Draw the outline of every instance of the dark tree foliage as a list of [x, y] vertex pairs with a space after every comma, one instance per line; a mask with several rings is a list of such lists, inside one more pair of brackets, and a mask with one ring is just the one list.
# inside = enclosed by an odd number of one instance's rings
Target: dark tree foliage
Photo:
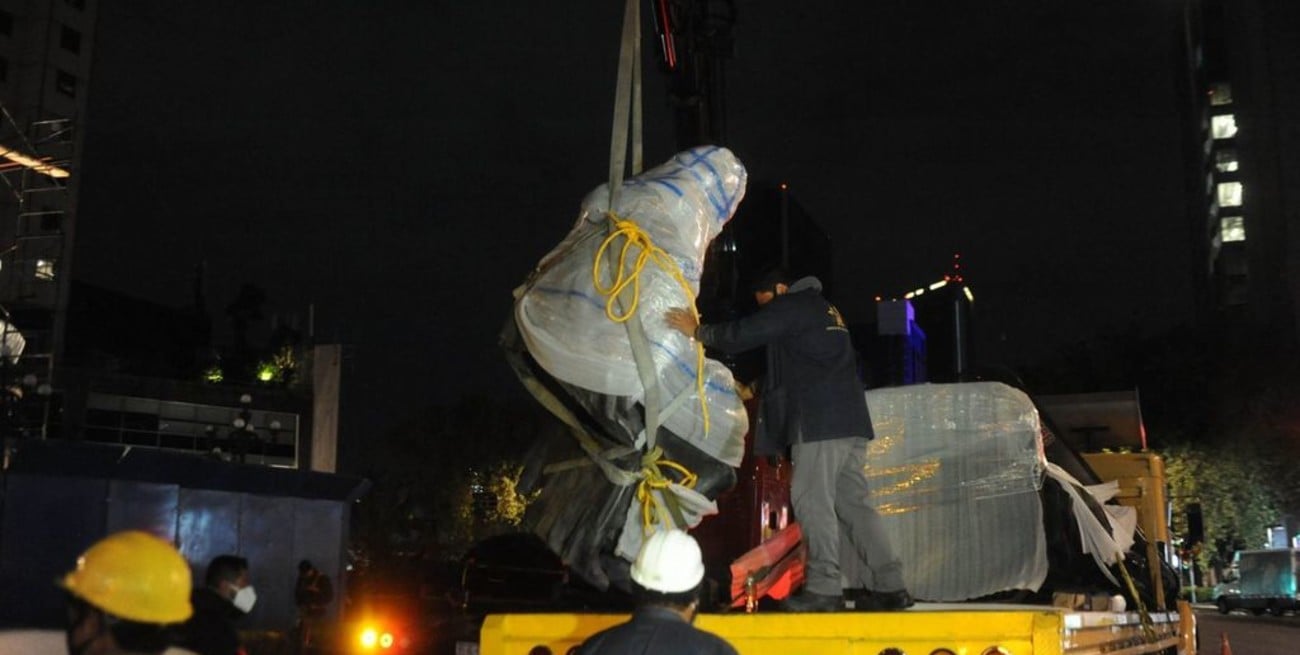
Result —
[[517, 479], [524, 454], [545, 431], [559, 429], [558, 422], [529, 399], [510, 400], [473, 396], [449, 406], [432, 406], [405, 423], [378, 437], [361, 455], [355, 469], [375, 483], [371, 491], [356, 508], [353, 535], [358, 547], [376, 559], [412, 557], [428, 559], [454, 559], [478, 539], [513, 528], [512, 512], [518, 511], [519, 498], [509, 497], [513, 490], [509, 478]]

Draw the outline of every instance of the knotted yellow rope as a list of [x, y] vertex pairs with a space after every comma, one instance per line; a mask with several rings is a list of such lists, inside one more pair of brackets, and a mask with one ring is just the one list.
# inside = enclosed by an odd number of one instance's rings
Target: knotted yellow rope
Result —
[[[649, 235], [633, 220], [619, 217], [611, 210], [607, 214], [614, 227], [597, 250], [592, 269], [594, 288], [607, 298], [605, 311], [608, 318], [617, 323], [627, 322], [634, 315], [639, 302], [640, 276], [647, 263], [652, 261], [676, 281], [689, 299], [689, 307], [698, 324], [700, 316], [694, 302], [695, 295], [676, 262], [668, 253], [655, 245]], [[705, 436], [709, 433], [710, 421], [704, 386], [704, 369], [705, 357], [703, 344], [694, 341], [696, 356], [696, 389], [700, 404]], [[606, 286], [601, 281], [601, 268], [605, 253], [619, 237], [624, 239], [617, 261], [617, 272], [612, 285]], [[632, 286], [632, 299], [623, 312], [619, 314], [616, 302], [628, 285]], [[628, 267], [628, 259], [633, 247], [639, 248], [633, 264]]]
[[[677, 471], [682, 479], [676, 483], [687, 488], [693, 488], [698, 480], [698, 476], [679, 463], [662, 458], [662, 448], [656, 447], [642, 458], [642, 479], [637, 488], [636, 495], [642, 507], [643, 531], [647, 533], [656, 521], [656, 510], [672, 512], [672, 508], [662, 508], [654, 492], [659, 490], [666, 498], [673, 480], [665, 475], [661, 467]], [[679, 527], [686, 528], [683, 522]], [[676, 518], [674, 522], [684, 521]]]

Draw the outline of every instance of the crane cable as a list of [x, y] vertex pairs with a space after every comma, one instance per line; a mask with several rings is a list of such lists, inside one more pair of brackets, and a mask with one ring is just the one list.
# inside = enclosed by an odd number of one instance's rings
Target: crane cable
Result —
[[[676, 498], [668, 490], [673, 483], [661, 472], [661, 466], [683, 473], [683, 483], [693, 487], [696, 476], [680, 464], [662, 458], [662, 449], [655, 444], [660, 423], [660, 390], [648, 341], [636, 308], [639, 303], [640, 275], [647, 260], [653, 257], [660, 266], [664, 265], [660, 258], [674, 266], [667, 270], [684, 283], [673, 261], [631, 220], [618, 218], [615, 211], [626, 168], [630, 137], [632, 175], [640, 174], [643, 169], [640, 44], [640, 10], [638, 0], [626, 0], [623, 20], [612, 129], [608, 189], [609, 234], [597, 253], [593, 267], [593, 280], [597, 289], [609, 296], [606, 306], [607, 316], [626, 327], [633, 356], [642, 384], [647, 451], [642, 460], [637, 496], [641, 504], [643, 531], [649, 532], [655, 510], [668, 514], [676, 525], [684, 529], [688, 527]], [[619, 269], [614, 284], [607, 286], [600, 283], [600, 260], [605, 256], [609, 246], [621, 235], [625, 240], [616, 263]], [[641, 247], [630, 275], [626, 274], [627, 258], [634, 244]], [[698, 374], [697, 391], [702, 391], [702, 365]], [[623, 295], [631, 285], [631, 298], [625, 300]], [[693, 308], [694, 294], [688, 293]], [[706, 401], [700, 393], [701, 404]]]

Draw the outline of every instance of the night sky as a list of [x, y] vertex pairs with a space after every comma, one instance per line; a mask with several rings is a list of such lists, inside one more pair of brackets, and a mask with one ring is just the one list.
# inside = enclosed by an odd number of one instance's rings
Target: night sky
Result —
[[[510, 291], [569, 230], [582, 197], [605, 178], [622, 1], [586, 0], [558, 3], [280, 1], [208, 3], [182, 9], [161, 0], [120, 0], [102, 5], [87, 120], [75, 276], [170, 306], [189, 305], [194, 266], [206, 261], [209, 307], [217, 317], [248, 281], [268, 291], [268, 311], [304, 323], [313, 303], [317, 340], [348, 344], [342, 425], [350, 436], [391, 426], [431, 403], [452, 401], [464, 394], [521, 394], [494, 342], [511, 306]], [[1190, 260], [1183, 194], [1176, 3], [1093, 0], [797, 2], [738, 0], [737, 57], [727, 64], [727, 140], [755, 180], [783, 180], [835, 244], [836, 302], [851, 322], [871, 318], [873, 295], [894, 295], [938, 278], [959, 250], [977, 301], [982, 361], [1029, 361], [1070, 342], [1134, 323], [1153, 333], [1190, 317]], [[662, 79], [651, 64], [646, 71], [647, 166], [660, 163], [675, 151]]]

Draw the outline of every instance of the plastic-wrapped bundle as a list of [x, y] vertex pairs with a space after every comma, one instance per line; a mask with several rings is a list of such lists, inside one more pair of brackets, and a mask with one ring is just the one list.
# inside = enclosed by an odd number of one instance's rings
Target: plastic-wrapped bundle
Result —
[[[706, 359], [704, 381], [709, 427], [705, 435], [703, 411], [696, 392], [697, 371], [694, 342], [665, 325], [663, 315], [667, 308], [693, 306], [707, 246], [731, 218], [744, 193], [747, 172], [730, 151], [720, 147], [700, 147], [681, 153], [663, 165], [623, 182], [614, 212], [620, 217], [633, 219], [676, 264], [690, 287], [690, 296], [670, 272], [649, 262], [641, 271], [636, 308], [650, 345], [662, 399], [672, 399], [687, 393], [679, 408], [664, 418], [664, 426], [714, 457], [736, 467], [741, 459], [747, 418], [729, 369], [715, 361]], [[515, 319], [531, 357], [555, 379], [598, 393], [640, 399], [645, 396], [625, 326], [608, 318], [606, 297], [595, 288], [592, 265], [609, 229], [607, 184], [587, 195], [577, 222], [563, 242], [544, 257], [515, 304]], [[602, 262], [602, 273], [611, 268]]]
[[[992, 596], [1016, 590], [1041, 593], [1062, 590], [1123, 588], [1110, 567], [1135, 544], [1135, 513], [1129, 508], [1101, 504], [1115, 494], [1115, 485], [1098, 485], [1088, 467], [1058, 440], [1050, 451], [1044, 452], [1040, 415], [1028, 395], [1001, 383], [984, 382], [946, 385], [918, 385], [869, 391], [867, 397], [877, 437], [868, 450], [871, 500], [879, 509], [896, 548], [903, 556], [904, 575], [914, 595], [931, 601], [953, 601]], [[1143, 577], [1134, 574], [1146, 603], [1151, 595]], [[1066, 467], [1085, 475], [1089, 484], [1078, 480]]]
[[[705, 404], [700, 401], [696, 343], [666, 326], [663, 316], [668, 308], [693, 306], [707, 246], [731, 218], [745, 191], [746, 171], [733, 154], [722, 147], [700, 147], [681, 153], [666, 163], [622, 183], [610, 216], [608, 187], [604, 184], [585, 197], [577, 222], [562, 243], [544, 257], [526, 283], [516, 290], [513, 320], [502, 337], [508, 356], [524, 384], [551, 411], [566, 421], [588, 461], [585, 468], [559, 468], [545, 456], [534, 456], [529, 466], [549, 465], [541, 496], [529, 513], [529, 524], [589, 581], [604, 587], [610, 572], [600, 559], [612, 552], [628, 560], [639, 546], [641, 510], [629, 490], [644, 467], [646, 396], [658, 397], [661, 423], [653, 438], [666, 460], [683, 464], [700, 479], [694, 491], [679, 485], [649, 492], [679, 507], [687, 528], [715, 510], [711, 499], [734, 483], [734, 470], [741, 460], [748, 419], [729, 370], [717, 361], [704, 360], [702, 383]], [[611, 317], [633, 312], [639, 319], [652, 372], [638, 370], [628, 326]], [[653, 244], [633, 243], [621, 261], [627, 239], [621, 235], [607, 242], [613, 219], [634, 221], [638, 230]], [[635, 270], [638, 274], [635, 300], [625, 294], [612, 304], [605, 294], [620, 270], [625, 275]], [[638, 267], [631, 263], [651, 247], [660, 255]], [[575, 511], [574, 495], [582, 495], [592, 502], [582, 511]], [[653, 395], [643, 388], [643, 377], [654, 380]]]
[[1040, 491], [1045, 463], [1041, 446], [1038, 415], [1031, 400], [1023, 392], [992, 382], [948, 385], [920, 385], [872, 390], [866, 394], [876, 436], [868, 451], [871, 499], [881, 513], [894, 546], [903, 557], [904, 575], [914, 596], [934, 601], [971, 599], [1014, 589], [1037, 590], [1049, 573]]

